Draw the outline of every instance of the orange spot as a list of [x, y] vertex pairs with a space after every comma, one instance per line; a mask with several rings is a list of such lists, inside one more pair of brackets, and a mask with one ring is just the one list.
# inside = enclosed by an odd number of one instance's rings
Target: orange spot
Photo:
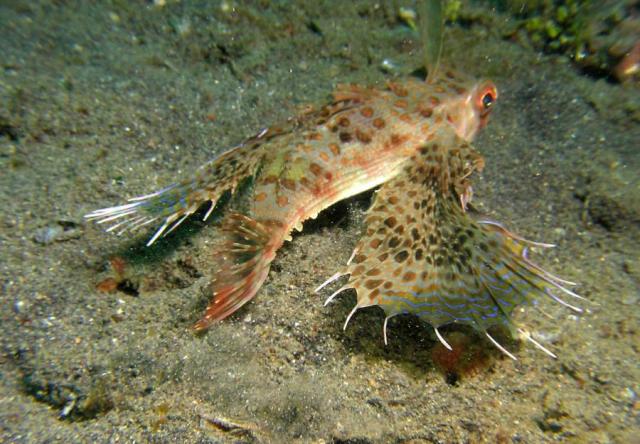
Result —
[[115, 256], [110, 259], [110, 264], [112, 268], [117, 275], [121, 276], [125, 274], [126, 266], [126, 262], [123, 257], [117, 256]]
[[408, 107], [408, 103], [406, 100], [402, 99], [398, 100], [393, 104], [396, 106], [396, 107], [404, 109]]
[[318, 141], [322, 140], [322, 136], [320, 133], [316, 132], [312, 132], [307, 135], [307, 140], [311, 140]]
[[265, 184], [270, 184], [275, 183], [278, 181], [278, 177], [273, 175], [271, 175], [266, 177], [261, 181]]
[[408, 94], [408, 90], [399, 84], [398, 83], [388, 82], [387, 85], [391, 91], [395, 94], [400, 97], [406, 97]]
[[364, 132], [359, 129], [356, 129], [355, 134], [356, 134], [356, 138], [361, 142], [365, 144], [367, 144], [371, 142], [371, 136], [367, 133]]
[[429, 118], [432, 116], [433, 112], [432, 108], [421, 108], [420, 111], [421, 116], [425, 118]]
[[105, 293], [112, 293], [116, 291], [118, 284], [118, 283], [115, 278], [111, 277], [110, 277], [101, 281], [96, 285], [96, 289], [100, 292]]
[[378, 280], [368, 280], [365, 282], [365, 286], [367, 289], [371, 289], [371, 290], [378, 287], [379, 286], [383, 283], [383, 280]]
[[314, 162], [309, 165], [309, 168], [312, 173], [313, 174], [317, 176], [321, 175], [324, 171], [324, 170], [321, 166]]
[[288, 197], [280, 195], [282, 196], [278, 196], [276, 201], [279, 207], [284, 207], [289, 204]]
[[268, 195], [264, 192], [261, 192], [256, 195], [254, 199], [257, 202], [261, 202], [265, 200], [267, 196]]
[[285, 188], [289, 190], [294, 191], [296, 190], [296, 184], [294, 180], [286, 178], [282, 178], [281, 180], [280, 178], [280, 184]]
[[403, 143], [407, 140], [407, 137], [396, 134], [392, 134], [390, 137], [390, 142], [393, 147], [397, 146]]
[[319, 156], [323, 161], [328, 162], [329, 160], [329, 155], [325, 152], [320, 152]]
[[364, 107], [361, 111], [361, 115], [364, 117], [368, 118], [372, 117], [374, 112], [372, 108], [370, 107]]
[[340, 154], [340, 148], [337, 144], [333, 143], [330, 143], [328, 146], [332, 153], [337, 156], [338, 155]]
[[344, 127], [348, 127], [350, 124], [350, 120], [346, 117], [341, 117], [338, 121], [339, 126]]
[[386, 124], [384, 120], [381, 118], [377, 118], [373, 120], [373, 126], [378, 129], [380, 129], [384, 128]]
[[443, 333], [447, 342], [452, 347], [452, 351], [445, 348], [443, 344], [437, 343], [431, 351], [431, 358], [438, 369], [442, 372], [449, 383], [454, 383], [463, 377], [476, 375], [489, 366], [490, 362], [489, 356], [487, 352], [488, 348], [481, 346], [479, 342], [461, 332], [454, 331], [450, 333]]
[[403, 113], [405, 114], [400, 115], [399, 119], [404, 122], [410, 124], [414, 121], [413, 120], [411, 116], [407, 113]]
[[440, 100], [435, 96], [431, 96], [429, 99], [430, 103], [434, 106], [437, 106], [440, 102]]
[[408, 272], [403, 275], [403, 281], [408, 282], [415, 280], [416, 276], [417, 275], [413, 272]]

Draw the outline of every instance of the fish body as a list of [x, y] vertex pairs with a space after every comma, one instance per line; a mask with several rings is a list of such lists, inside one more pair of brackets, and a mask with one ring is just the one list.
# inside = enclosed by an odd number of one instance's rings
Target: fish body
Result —
[[157, 221], [162, 223], [148, 244], [172, 230], [207, 201], [213, 209], [222, 192], [234, 190], [243, 178], [255, 178], [248, 214], [229, 212], [222, 222], [219, 240], [213, 254], [216, 269], [211, 284], [212, 300], [195, 328], [201, 330], [226, 317], [253, 298], [264, 281], [278, 249], [291, 238], [292, 230], [302, 230], [302, 223], [337, 202], [371, 188], [382, 185], [367, 216], [365, 232], [346, 268], [333, 276], [350, 275], [344, 288], [355, 288], [359, 298], [355, 309], [376, 304], [384, 309], [388, 317], [412, 312], [436, 328], [452, 322], [468, 324], [483, 332], [496, 324], [511, 326], [510, 314], [516, 305], [530, 302], [535, 294], [543, 294], [561, 286], [562, 281], [527, 261], [525, 241], [496, 224], [476, 222], [464, 212], [472, 195], [469, 177], [485, 165], [482, 156], [469, 144], [485, 124], [498, 94], [491, 81], [471, 82], [451, 71], [443, 71], [437, 79], [428, 82], [412, 79], [390, 84], [383, 90], [350, 85], [338, 87], [331, 104], [288, 120], [284, 125], [267, 129], [202, 166], [194, 176], [157, 192], [131, 200], [128, 204], [95, 211], [86, 217], [115, 224], [109, 229], [122, 233]]

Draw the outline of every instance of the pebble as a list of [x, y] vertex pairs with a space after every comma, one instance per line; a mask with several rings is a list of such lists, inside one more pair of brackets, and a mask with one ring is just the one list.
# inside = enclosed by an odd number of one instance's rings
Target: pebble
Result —
[[78, 238], [80, 237], [82, 233], [77, 224], [69, 221], [58, 221], [58, 222], [38, 229], [34, 232], [33, 239], [37, 243], [43, 245], [48, 245], [54, 242], [60, 242]]

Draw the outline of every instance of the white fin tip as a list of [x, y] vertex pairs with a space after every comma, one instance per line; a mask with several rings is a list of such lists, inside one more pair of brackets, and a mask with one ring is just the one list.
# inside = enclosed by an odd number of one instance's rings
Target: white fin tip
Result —
[[514, 360], [515, 361], [517, 361], [517, 358], [500, 344], [487, 332], [485, 330], [485, 334], [490, 341], [502, 352], [510, 358]]
[[444, 338], [439, 331], [437, 327], [434, 327], [435, 332], [437, 337], [444, 347], [451, 351], [453, 351], [452, 347], [449, 344]]

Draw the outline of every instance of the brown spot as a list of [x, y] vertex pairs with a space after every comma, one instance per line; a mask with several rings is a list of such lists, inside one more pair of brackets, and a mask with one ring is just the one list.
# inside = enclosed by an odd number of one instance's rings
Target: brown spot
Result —
[[397, 134], [392, 134], [390, 137], [390, 142], [393, 147], [397, 146], [405, 142], [407, 138], [406, 136], [402, 136]]
[[356, 129], [355, 134], [356, 134], [356, 138], [361, 142], [365, 144], [367, 144], [371, 142], [371, 136], [367, 133], [360, 130], [361, 129]]
[[386, 290], [387, 289], [391, 288], [393, 286], [392, 282], [391, 282], [388, 281], [383, 284], [383, 286]]
[[365, 266], [363, 265], [358, 265], [351, 273], [352, 277], [353, 276], [359, 275], [363, 273], [365, 269]]
[[456, 92], [457, 93], [461, 95], [466, 94], [466, 89], [460, 86], [455, 86], [454, 88]]
[[280, 195], [282, 196], [278, 196], [276, 201], [277, 201], [278, 206], [283, 207], [284, 207], [289, 204], [288, 197]]
[[370, 300], [372, 300], [376, 298], [380, 293], [380, 289], [378, 287], [371, 292], [369, 296]]
[[324, 170], [321, 166], [314, 162], [309, 165], [309, 169], [314, 175], [318, 176], [322, 174], [323, 174]]
[[373, 123], [373, 126], [378, 129], [383, 129], [386, 125], [385, 121], [381, 118], [375, 118], [372, 123]]
[[430, 103], [434, 106], [436, 106], [440, 103], [440, 99], [439, 98], [435, 96], [431, 96], [429, 99]]
[[425, 118], [429, 118], [431, 117], [433, 113], [433, 109], [431, 108], [422, 108], [420, 111], [421, 116]]
[[319, 156], [323, 161], [328, 162], [330, 158], [329, 159], [329, 155], [325, 152], [320, 152]]
[[346, 117], [340, 117], [338, 121], [338, 125], [345, 128], [349, 126], [350, 124], [350, 120]]
[[396, 217], [392, 216], [385, 219], [384, 224], [390, 228], [393, 228], [397, 223]]
[[366, 275], [369, 276], [376, 276], [381, 274], [381, 270], [377, 268], [374, 268], [367, 271]]
[[277, 176], [271, 175], [266, 177], [261, 181], [265, 184], [270, 184], [275, 183], [277, 182], [279, 178]]
[[389, 254], [390, 253], [386, 252], [381, 254], [376, 258], [381, 262], [383, 262], [388, 258]]
[[335, 143], [330, 143], [328, 146], [332, 153], [337, 156], [338, 155], [340, 154], [340, 147]]
[[364, 107], [361, 111], [362, 116], [368, 118], [372, 117], [374, 112], [372, 108], [370, 107]]
[[372, 290], [376, 288], [382, 284], [383, 282], [383, 280], [377, 279], [372, 279], [366, 281], [364, 286], [368, 289]]
[[279, 184], [280, 182], [280, 185], [289, 190], [294, 191], [296, 190], [296, 182], [293, 180], [289, 178], [281, 178]]
[[394, 248], [400, 245], [400, 239], [396, 237], [394, 237], [389, 240], [388, 244], [390, 248]]
[[400, 115], [399, 119], [404, 122], [410, 124], [414, 121], [413, 120], [411, 116], [407, 113], [403, 113], [405, 114]]
[[257, 202], [261, 202], [265, 200], [267, 196], [267, 193], [263, 192], [262, 192], [255, 195], [254, 200]]
[[422, 260], [423, 256], [423, 250], [419, 248], [419, 249], [416, 250], [414, 255], [416, 260], [417, 261], [418, 261]]
[[402, 225], [398, 225], [394, 231], [397, 234], [402, 235], [404, 232], [404, 226]]
[[405, 109], [408, 107], [408, 103], [406, 100], [402, 99], [395, 101], [394, 105], [399, 108]]
[[366, 260], [366, 256], [363, 254], [358, 254], [354, 257], [353, 261], [354, 263], [359, 264], [365, 261]]
[[352, 138], [352, 137], [351, 133], [347, 132], [340, 132], [339, 135], [340, 141], [344, 143], [346, 143], [351, 142]]
[[379, 239], [374, 239], [370, 242], [369, 246], [374, 249], [376, 249], [380, 246], [381, 242], [381, 240]]
[[398, 203], [399, 200], [397, 196], [390, 196], [388, 199], [388, 201], [389, 203], [394, 205]]
[[408, 282], [412, 281], [416, 279], [416, 274], [413, 272], [408, 272], [404, 274], [402, 278], [404, 282]]
[[400, 97], [407, 97], [408, 95], [408, 90], [405, 88], [399, 85], [395, 85], [393, 89], [392, 89], [395, 94]]
[[399, 263], [401, 263], [403, 262], [408, 258], [409, 254], [406, 250], [402, 250], [394, 256], [394, 260]]
[[316, 132], [310, 132], [306, 137], [307, 140], [311, 140], [318, 141], [322, 140], [322, 136], [320, 133]]

